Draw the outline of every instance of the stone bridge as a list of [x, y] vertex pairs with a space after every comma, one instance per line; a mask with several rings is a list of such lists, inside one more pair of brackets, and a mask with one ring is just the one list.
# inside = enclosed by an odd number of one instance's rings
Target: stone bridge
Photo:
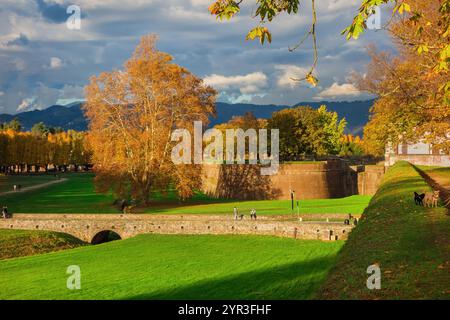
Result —
[[[173, 215], [103, 214], [15, 214], [11, 219], [0, 219], [0, 229], [44, 230], [68, 233], [84, 241], [92, 243], [101, 243], [102, 235], [111, 231], [116, 233], [123, 239], [133, 237], [139, 234], [153, 233], [162, 234], [235, 234], [245, 235], [268, 235], [301, 239], [338, 240], [346, 239], [352, 227], [341, 222], [325, 222], [324, 215], [319, 215], [323, 222], [305, 221], [299, 221], [295, 216], [261, 216], [256, 220], [245, 219], [236, 221], [229, 216], [209, 215]], [[328, 219], [343, 219], [343, 215], [327, 215]], [[305, 214], [305, 220], [313, 217]]]

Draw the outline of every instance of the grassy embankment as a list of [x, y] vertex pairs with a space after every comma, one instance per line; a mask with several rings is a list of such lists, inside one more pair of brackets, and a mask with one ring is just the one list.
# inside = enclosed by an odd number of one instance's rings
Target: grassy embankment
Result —
[[[418, 299], [450, 299], [450, 219], [441, 203], [439, 208], [430, 209], [416, 206], [413, 199], [413, 191], [424, 192], [431, 189], [410, 163], [402, 162], [397, 164], [388, 171], [380, 188], [365, 211], [360, 224], [353, 230], [339, 255], [335, 266], [316, 296], [322, 299]], [[381, 290], [369, 290], [366, 286], [368, 265], [378, 264], [381, 269]], [[441, 169], [448, 173], [447, 169]]]
[[[114, 200], [112, 195], [95, 194], [93, 183], [93, 174], [85, 174], [81, 173], [61, 175], [68, 180], [66, 181], [40, 189], [26, 192], [0, 196], [0, 206], [7, 204], [11, 212], [20, 213], [119, 213], [118, 209], [112, 205]], [[197, 193], [193, 198], [183, 203], [177, 200], [173, 192], [165, 196], [157, 194], [152, 195], [154, 200], [150, 208], [141, 211], [145, 213], [184, 214], [231, 214], [234, 206], [238, 206], [241, 212], [248, 215], [252, 208], [256, 209], [258, 215], [284, 214], [291, 214], [291, 202], [287, 200], [247, 201], [238, 201], [213, 199], [201, 193]], [[362, 213], [370, 200], [371, 196], [353, 196], [339, 199], [300, 200], [300, 213], [348, 213], [357, 214]], [[23, 181], [23, 185], [29, 185], [37, 176], [23, 177], [29, 181]], [[295, 207], [294, 213], [298, 212]]]
[[67, 234], [53, 232], [43, 231], [6, 230], [0, 228], [0, 260], [9, 258], [33, 255], [68, 249], [84, 245], [84, 243], [80, 240]]
[[[42, 255], [0, 261], [0, 299], [306, 299], [311, 298], [324, 279], [335, 260], [336, 255], [342, 246], [343, 242], [302, 241], [283, 238], [255, 236], [220, 236], [152, 235], [148, 234], [129, 239]], [[81, 270], [81, 290], [69, 290], [66, 286], [68, 275], [66, 271], [69, 265], [78, 265]]]

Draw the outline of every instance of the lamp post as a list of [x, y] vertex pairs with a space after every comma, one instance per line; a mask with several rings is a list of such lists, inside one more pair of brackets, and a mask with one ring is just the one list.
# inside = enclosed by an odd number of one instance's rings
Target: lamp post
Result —
[[294, 207], [295, 191], [293, 190], [291, 190], [291, 210], [293, 214]]

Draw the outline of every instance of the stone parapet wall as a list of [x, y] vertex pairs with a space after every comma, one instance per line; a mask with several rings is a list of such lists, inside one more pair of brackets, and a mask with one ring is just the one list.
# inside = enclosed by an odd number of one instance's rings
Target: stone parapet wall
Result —
[[94, 237], [99, 233], [106, 230], [110, 230], [119, 234], [122, 239], [133, 237], [139, 234], [155, 233], [160, 234], [230, 234], [253, 235], [266, 235], [304, 239], [335, 240], [345, 240], [352, 227], [340, 223], [324, 223], [270, 220], [266, 218], [255, 221], [249, 220], [236, 221], [227, 216], [177, 216], [161, 215], [155, 216], [145, 215], [55, 215], [32, 215], [15, 215], [12, 219], [0, 220], [0, 228], [5, 229], [45, 230], [68, 233], [87, 242], [91, 242]]
[[396, 162], [401, 161], [405, 161], [409, 162], [414, 165], [436, 166], [445, 167], [450, 167], [450, 155], [407, 155], [399, 154], [401, 155], [391, 154], [386, 154], [385, 166], [388, 167], [393, 166]]

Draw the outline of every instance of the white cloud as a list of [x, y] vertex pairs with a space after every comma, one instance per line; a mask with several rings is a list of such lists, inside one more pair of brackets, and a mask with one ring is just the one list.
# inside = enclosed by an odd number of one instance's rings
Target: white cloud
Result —
[[349, 83], [345, 83], [341, 85], [336, 82], [334, 82], [330, 87], [324, 90], [318, 95], [314, 98], [318, 99], [322, 99], [326, 98], [331, 99], [335, 99], [352, 97], [356, 97], [362, 94], [362, 92], [357, 89], [354, 85]]
[[58, 69], [62, 67], [63, 66], [63, 62], [60, 58], [56, 57], [51, 57], [50, 62], [50, 66], [49, 64], [50, 69]]
[[330, 10], [341, 10], [351, 8], [358, 8], [358, 3], [359, 5], [361, 1], [359, 0], [329, 0], [328, 3], [327, 8]]
[[167, 11], [167, 15], [172, 18], [177, 20], [196, 21], [194, 22], [205, 21], [215, 23], [215, 18], [206, 10], [207, 11], [199, 10], [192, 10], [179, 6], [170, 6]]
[[239, 90], [243, 94], [251, 94], [260, 92], [263, 88], [267, 86], [267, 76], [262, 72], [256, 72], [245, 75], [227, 76], [213, 74], [206, 77], [204, 79], [205, 84], [209, 85], [219, 90]]
[[16, 95], [20, 96], [17, 103], [16, 112], [20, 112], [34, 110], [40, 110], [55, 104], [65, 104], [70, 102], [83, 100], [83, 86], [71, 85], [65, 85], [61, 88], [55, 88], [49, 87], [42, 83], [38, 83], [35, 87], [34, 90], [26, 95], [22, 92], [18, 91]]
[[[36, 1], [24, 0], [1, 0], [0, 20], [0, 91], [5, 92], [0, 101], [6, 112], [14, 113], [26, 98], [35, 97], [33, 108], [47, 107], [60, 99], [78, 99], [83, 97], [83, 86], [87, 84], [89, 77], [105, 71], [123, 67], [124, 62], [130, 55], [142, 35], [152, 32], [160, 36], [158, 48], [175, 56], [175, 62], [187, 68], [195, 74], [202, 76], [219, 90], [225, 101], [291, 105], [301, 101], [311, 101], [323, 90], [335, 82], [339, 84], [348, 82], [342, 77], [351, 71], [364, 72], [365, 65], [369, 60], [364, 50], [368, 42], [375, 42], [381, 51], [391, 48], [389, 37], [383, 32], [367, 32], [360, 40], [346, 42], [339, 32], [351, 22], [361, 0], [316, 0], [317, 11], [320, 16], [318, 39], [320, 50], [317, 72], [323, 88], [311, 88], [305, 84], [296, 82], [290, 79], [304, 76], [313, 58], [310, 39], [293, 54], [286, 49], [295, 44], [307, 29], [311, 19], [311, 2], [306, 1], [298, 15], [289, 16], [284, 15], [269, 25], [274, 37], [270, 45], [261, 46], [257, 41], [244, 41], [246, 32], [253, 27], [255, 22], [251, 17], [255, 4], [247, 1], [240, 14], [228, 22], [219, 22], [206, 10], [213, 0], [79, 0], [75, 3], [80, 6], [83, 19], [81, 31], [69, 30], [65, 23], [50, 21], [47, 16], [54, 15], [52, 9], [44, 16]], [[7, 46], [22, 34], [26, 35], [30, 45], [24, 46]], [[48, 4], [57, 3], [64, 7], [74, 3], [70, 0], [43, 0]], [[56, 15], [61, 19], [61, 13]]]
[[294, 88], [301, 82], [293, 80], [296, 79], [304, 78], [307, 73], [308, 72], [306, 68], [301, 67], [294, 65], [275, 65], [275, 69], [279, 72], [277, 81], [277, 85], [282, 88]]
[[21, 112], [30, 110], [34, 105], [35, 99], [36, 98], [25, 98], [27, 99], [23, 99], [21, 103], [18, 106], [16, 110], [16, 111]]
[[191, 4], [194, 6], [200, 6], [206, 8], [212, 4], [213, 3], [212, 0], [191, 0]]
[[0, 91], [0, 97], [4, 95], [4, 92], [2, 91]]

